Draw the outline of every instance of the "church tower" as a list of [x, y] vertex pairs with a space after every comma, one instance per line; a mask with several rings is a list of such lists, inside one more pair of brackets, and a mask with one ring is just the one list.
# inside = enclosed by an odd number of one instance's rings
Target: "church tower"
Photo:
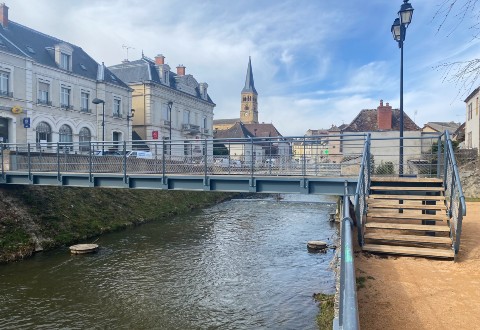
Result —
[[245, 85], [241, 93], [241, 99], [240, 122], [248, 124], [258, 124], [258, 109], [257, 98], [258, 94], [255, 88], [254, 84], [253, 73], [251, 63], [251, 58], [249, 57], [247, 72], [246, 76]]

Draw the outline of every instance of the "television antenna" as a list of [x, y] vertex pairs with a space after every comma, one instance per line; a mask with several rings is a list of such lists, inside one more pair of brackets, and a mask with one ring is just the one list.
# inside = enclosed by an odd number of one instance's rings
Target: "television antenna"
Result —
[[123, 44], [122, 47], [122, 48], [126, 50], [126, 59], [128, 62], [128, 55], [129, 49], [136, 49], [133, 47], [131, 47], [127, 45]]

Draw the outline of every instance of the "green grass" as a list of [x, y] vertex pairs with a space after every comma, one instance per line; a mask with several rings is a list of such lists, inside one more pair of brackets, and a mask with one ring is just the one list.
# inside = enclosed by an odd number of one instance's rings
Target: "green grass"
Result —
[[[0, 262], [12, 261], [12, 253], [22, 254], [26, 256], [33, 252], [32, 232], [45, 240], [41, 242], [43, 249], [47, 249], [78, 242], [105, 233], [123, 229], [127, 227], [191, 212], [215, 204], [234, 195], [232, 194], [213, 192], [203, 192], [115, 189], [62, 187], [22, 186], [7, 186], [0, 190]], [[26, 221], [24, 213], [32, 220]]]
[[319, 303], [320, 310], [316, 318], [318, 328], [321, 330], [327, 329], [331, 330], [333, 327], [333, 322], [335, 310], [334, 301], [335, 303], [335, 295], [331, 294], [315, 293], [313, 296], [314, 300]]

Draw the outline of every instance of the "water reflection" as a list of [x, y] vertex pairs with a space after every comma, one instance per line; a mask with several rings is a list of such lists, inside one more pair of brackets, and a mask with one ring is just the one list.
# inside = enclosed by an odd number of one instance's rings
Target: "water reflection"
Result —
[[311, 297], [314, 292], [334, 292], [334, 276], [328, 265], [335, 251], [330, 250], [325, 254], [307, 254], [306, 242], [313, 239], [331, 241], [336, 240], [335, 226], [328, 222], [328, 214], [335, 210], [335, 205], [317, 202], [336, 202], [326, 197], [293, 195], [282, 195], [280, 200], [230, 201], [186, 217], [178, 217], [101, 237], [97, 243], [102, 247], [96, 255], [71, 256], [66, 249], [37, 255], [33, 259], [0, 267], [0, 329], [32, 328], [39, 329], [235, 329], [315, 329], [315, 317], [318, 310]]

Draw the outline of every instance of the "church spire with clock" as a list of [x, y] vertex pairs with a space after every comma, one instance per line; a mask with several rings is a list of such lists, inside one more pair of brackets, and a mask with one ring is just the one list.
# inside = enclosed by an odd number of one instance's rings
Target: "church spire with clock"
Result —
[[240, 122], [247, 124], [258, 124], [258, 109], [257, 98], [258, 94], [255, 88], [254, 84], [253, 73], [251, 63], [251, 58], [249, 57], [247, 72], [246, 76], [245, 85], [241, 93], [241, 99]]

